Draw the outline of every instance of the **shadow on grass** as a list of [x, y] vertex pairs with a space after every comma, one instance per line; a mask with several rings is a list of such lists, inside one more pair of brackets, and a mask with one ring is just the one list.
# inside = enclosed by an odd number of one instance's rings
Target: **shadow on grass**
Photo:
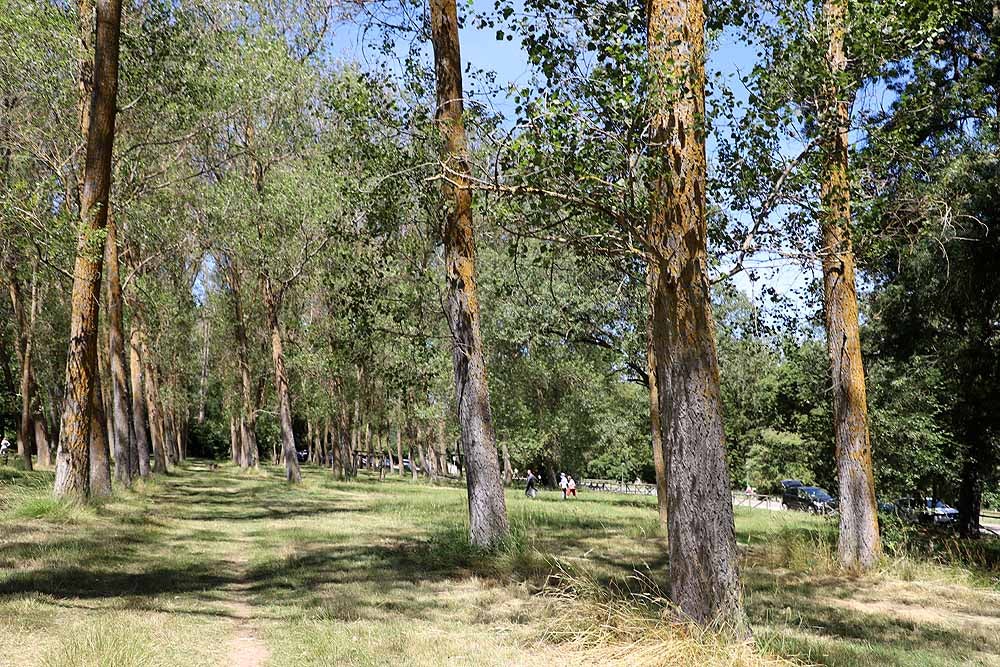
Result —
[[[58, 526], [30, 520], [0, 522], [0, 605], [33, 594], [51, 596], [59, 606], [92, 608], [106, 604], [174, 613], [229, 617], [235, 600], [250, 606], [254, 618], [291, 620], [304, 618], [346, 621], [391, 617], [415, 620], [438, 620], [463, 611], [447, 594], [475, 578], [474, 588], [519, 583], [537, 591], [564, 564], [588, 568], [598, 586], [616, 591], [638, 570], [661, 590], [667, 591], [667, 544], [655, 528], [655, 505], [645, 499], [590, 496], [565, 503], [555, 496], [530, 502], [512, 495], [509, 504], [514, 537], [495, 552], [483, 552], [468, 545], [463, 491], [392, 481], [333, 482], [328, 472], [305, 467], [306, 485], [290, 488], [274, 469], [253, 474], [196, 463], [180, 466], [174, 475], [159, 478], [134, 497], [117, 498], [99, 509], [90, 524]], [[751, 622], [766, 633], [795, 632], [800, 646], [838, 641], [844, 650], [820, 650], [809, 659], [826, 664], [858, 664], [857, 655], [878, 656], [877, 664], [907, 664], [905, 656], [913, 652], [972, 662], [977, 651], [1000, 649], [1000, 637], [974, 637], [963, 630], [886, 614], [865, 613], [841, 604], [863, 592], [864, 583], [815, 573], [835, 544], [834, 527], [802, 517], [786, 517], [783, 522], [750, 514], [737, 519], [740, 543], [762, 543], [777, 555], [756, 559], [752, 545], [743, 571]]]

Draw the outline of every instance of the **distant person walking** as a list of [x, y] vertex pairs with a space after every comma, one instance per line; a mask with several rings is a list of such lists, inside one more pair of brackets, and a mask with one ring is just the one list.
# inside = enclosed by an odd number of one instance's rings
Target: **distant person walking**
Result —
[[567, 478], [566, 474], [561, 472], [559, 482], [559, 487], [562, 492], [563, 500], [567, 500], [567, 493], [568, 485]]
[[576, 488], [577, 488], [575, 480], [569, 475], [567, 483], [567, 493], [573, 497], [577, 497]]
[[11, 444], [4, 435], [0, 444], [0, 456], [2, 456], [3, 462], [6, 465], [8, 461], [9, 454], [11, 449]]
[[525, 495], [530, 498], [534, 498], [537, 494], [536, 483], [537, 485], [537, 479], [529, 468], [527, 471]]

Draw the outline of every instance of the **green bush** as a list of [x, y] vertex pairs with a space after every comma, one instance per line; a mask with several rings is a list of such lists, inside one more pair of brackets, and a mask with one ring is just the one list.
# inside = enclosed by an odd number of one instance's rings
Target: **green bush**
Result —
[[813, 450], [799, 434], [765, 429], [756, 435], [747, 454], [746, 475], [750, 484], [762, 493], [776, 493], [781, 491], [780, 480], [792, 478], [800, 480], [808, 484], [814, 483], [814, 472], [812, 464]]

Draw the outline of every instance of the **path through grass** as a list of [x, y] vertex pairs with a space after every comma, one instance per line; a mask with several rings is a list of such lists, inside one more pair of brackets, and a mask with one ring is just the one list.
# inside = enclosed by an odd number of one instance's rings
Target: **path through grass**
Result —
[[[551, 644], [552, 616], [564, 616], [573, 603], [539, 595], [554, 571], [577, 572], [602, 586], [632, 581], [635, 570], [665, 589], [665, 546], [656, 529], [655, 505], [651, 499], [591, 494], [564, 503], [553, 493], [530, 502], [514, 490], [507, 496], [517, 541], [499, 557], [485, 558], [464, 546], [465, 499], [463, 489], [365, 478], [354, 483], [337, 482], [324, 471], [308, 468], [301, 488], [289, 488], [274, 469], [252, 474], [193, 462], [135, 492], [124, 493], [95, 508], [69, 508], [47, 500], [48, 472], [19, 475], [0, 467], [0, 666], [138, 665], [475, 665], [550, 664], [561, 649]], [[831, 529], [821, 520], [794, 513], [738, 512], [738, 539], [744, 547], [747, 603], [761, 650], [830, 665], [1000, 665], [1000, 592], [989, 576], [911, 562], [892, 565], [878, 576], [848, 580], [830, 567]]]

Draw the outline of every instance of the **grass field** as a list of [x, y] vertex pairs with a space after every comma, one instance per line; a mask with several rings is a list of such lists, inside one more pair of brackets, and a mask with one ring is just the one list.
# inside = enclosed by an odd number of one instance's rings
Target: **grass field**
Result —
[[[655, 499], [583, 493], [577, 501], [562, 502], [554, 492], [530, 501], [514, 489], [507, 496], [515, 537], [501, 553], [485, 557], [464, 546], [466, 500], [462, 489], [364, 477], [352, 483], [337, 482], [324, 471], [306, 468], [302, 487], [288, 488], [276, 469], [248, 472], [196, 462], [90, 509], [50, 501], [51, 472], [23, 473], [0, 467], [0, 665], [92, 666], [165, 665], [542, 665], [564, 660], [593, 664], [593, 640], [619, 643], [620, 664], [641, 664], [628, 653], [663, 637], [691, 634], [660, 619], [659, 591], [666, 589], [665, 543], [657, 534]], [[845, 577], [832, 565], [833, 527], [812, 516], [741, 509], [736, 515], [747, 604], [756, 645], [727, 658], [734, 665], [781, 656], [814, 665], [1000, 665], [1000, 581], [988, 571], [939, 565], [914, 557], [890, 561], [876, 574], [862, 578]], [[714, 648], [689, 664], [722, 664]]]

